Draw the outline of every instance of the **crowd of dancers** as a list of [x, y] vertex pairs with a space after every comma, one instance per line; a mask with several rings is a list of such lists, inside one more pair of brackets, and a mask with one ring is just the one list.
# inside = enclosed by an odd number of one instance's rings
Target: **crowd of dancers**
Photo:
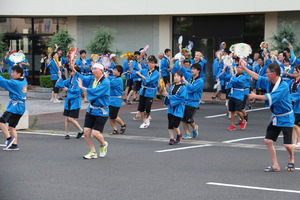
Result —
[[[153, 55], [147, 56], [146, 47], [133, 52], [129, 52], [121, 56], [126, 58], [122, 65], [116, 65], [117, 56], [107, 51], [101, 55], [93, 54], [89, 59], [85, 50], [80, 50], [78, 59], [72, 51], [65, 59], [59, 46], [51, 53], [42, 52], [41, 57], [41, 75], [49, 74], [53, 83], [53, 88], [51, 102], [60, 104], [59, 93], [62, 89], [67, 91], [64, 107], [66, 139], [69, 139], [70, 123], [78, 129], [77, 139], [83, 136], [91, 150], [82, 157], [88, 159], [98, 158], [98, 154], [93, 141], [92, 136], [100, 143], [99, 156], [104, 157], [107, 152], [108, 143], [102, 134], [105, 125], [108, 119], [112, 128], [111, 135], [124, 134], [126, 130], [126, 123], [117, 115], [124, 102], [130, 106], [134, 100], [138, 102], [138, 113], [134, 119], [141, 117], [142, 123], [139, 127], [140, 129], [149, 128], [151, 119], [151, 108], [154, 99], [162, 95], [167, 108], [168, 131], [170, 139], [169, 145], [177, 144], [183, 139], [195, 138], [198, 134], [198, 126], [193, 119], [200, 103], [206, 77], [206, 69], [207, 61], [200, 51], [195, 51], [193, 56], [190, 48], [179, 45], [179, 53], [172, 58], [172, 51], [167, 49], [157, 57]], [[272, 119], [268, 127], [265, 142], [273, 162], [265, 171], [276, 171], [280, 169], [277, 160], [273, 142], [277, 140], [278, 134], [282, 131], [284, 135], [284, 145], [289, 153], [289, 163], [287, 167], [290, 171], [294, 171], [294, 148], [300, 148], [300, 88], [298, 89], [300, 78], [300, 60], [295, 55], [291, 43], [286, 49], [271, 52], [265, 47], [259, 52], [255, 52], [252, 57], [237, 57], [233, 51], [227, 52], [222, 42], [212, 66], [212, 73], [215, 83], [216, 94], [211, 98], [216, 99], [222, 99], [222, 94], [226, 94], [226, 103], [231, 121], [227, 131], [236, 131], [235, 120], [238, 115], [240, 129], [245, 130], [248, 119], [245, 107], [256, 99], [266, 101], [272, 109]], [[0, 119], [0, 126], [7, 139], [6, 146], [3, 150], [19, 150], [17, 143], [17, 134], [15, 128], [25, 110], [26, 92], [26, 70], [23, 66], [25, 62], [17, 63], [10, 61], [7, 57], [14, 52], [9, 52], [3, 62], [8, 63], [11, 80], [7, 80], [0, 76], [0, 86], [9, 91], [11, 100], [6, 111]], [[89, 103], [83, 129], [77, 121], [82, 101]], [[182, 121], [183, 131], [182, 133], [179, 126]]]

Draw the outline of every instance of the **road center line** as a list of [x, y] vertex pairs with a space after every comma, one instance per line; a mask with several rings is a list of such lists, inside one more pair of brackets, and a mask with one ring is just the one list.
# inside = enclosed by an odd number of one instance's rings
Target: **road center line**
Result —
[[261, 187], [249, 186], [241, 185], [227, 184], [221, 183], [209, 182], [205, 184], [212, 185], [222, 186], [229, 187], [242, 188], [249, 189], [258, 190], [271, 191], [280, 192], [295, 193], [299, 193], [300, 195], [300, 191], [295, 190], [279, 189], [271, 188]]
[[160, 153], [175, 151], [182, 150], [197, 148], [212, 146], [213, 145], [207, 144], [203, 145], [200, 145], [192, 146], [177, 148], [162, 150], [155, 151], [155, 152]]
[[[212, 118], [223, 117], [221, 116], [225, 116], [228, 114], [219, 114], [219, 115], [205, 116], [204, 118], [208, 119]], [[264, 110], [269, 109], [269, 107], [262, 107], [264, 108], [259, 108], [255, 109], [247, 110], [247, 112], [250, 112]]]

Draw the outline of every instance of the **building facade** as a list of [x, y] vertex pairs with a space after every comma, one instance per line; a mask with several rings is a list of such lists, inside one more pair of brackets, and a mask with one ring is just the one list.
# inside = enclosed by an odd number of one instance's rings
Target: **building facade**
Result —
[[[270, 38], [277, 30], [280, 23], [284, 21], [289, 22], [300, 21], [300, 1], [292, 0], [287, 3], [276, 0], [271, 3], [265, 0], [251, 0], [243, 2], [235, 0], [224, 3], [214, 0], [209, 2], [201, 0], [187, 0], [183, 2], [149, 0], [129, 1], [100, 2], [96, 0], [74, 2], [53, 0], [46, 3], [41, 1], [33, 0], [22, 1], [16, 0], [15, 1], [2, 3], [0, 10], [0, 32], [5, 34], [5, 38], [13, 50], [23, 50], [31, 65], [30, 70], [29, 83], [38, 84], [40, 55], [41, 51], [46, 50], [46, 42], [54, 33], [61, 29], [67, 29], [75, 39], [74, 45], [83, 50], [91, 40], [95, 27], [99, 25], [116, 29], [115, 42], [110, 50], [124, 53], [136, 51], [148, 44], [150, 48], [146, 53], [155, 55], [167, 48], [171, 48], [174, 56], [178, 51], [177, 41], [179, 36], [183, 36], [183, 46], [187, 45], [188, 41], [193, 41], [195, 45], [193, 50], [200, 50], [208, 61], [206, 72], [208, 77], [204, 89], [212, 88], [211, 64], [214, 57], [214, 52], [218, 49], [221, 42], [226, 41], [228, 49], [231, 44], [242, 42], [251, 44], [254, 51], [258, 50], [260, 42], [267, 41], [271, 43]], [[295, 32], [300, 33], [300, 24], [297, 23]], [[118, 63], [122, 63], [123, 59], [118, 59]], [[300, 42], [300, 34], [298, 37]]]

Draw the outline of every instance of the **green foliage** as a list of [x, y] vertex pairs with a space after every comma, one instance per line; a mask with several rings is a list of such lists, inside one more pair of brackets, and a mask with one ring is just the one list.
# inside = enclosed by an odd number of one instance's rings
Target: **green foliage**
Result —
[[55, 34], [48, 40], [47, 45], [53, 48], [54, 51], [55, 49], [55, 44], [57, 44], [58, 45], [60, 49], [62, 49], [64, 56], [68, 51], [69, 47], [75, 39], [70, 35], [69, 34], [67, 30], [62, 30], [64, 29], [60, 30]]
[[3, 59], [4, 58], [7, 51], [8, 51], [8, 47], [6, 43], [4, 41], [4, 34], [2, 34], [4, 33], [0, 34], [0, 59]]
[[1, 76], [6, 79], [10, 79], [10, 75], [7, 73], [0, 73]]
[[40, 76], [39, 82], [40, 80], [40, 86], [43, 87], [48, 88], [52, 88], [53, 86], [53, 84], [50, 78], [50, 75], [45, 75], [47, 76]]
[[273, 33], [273, 35], [270, 39], [273, 41], [272, 50], [278, 50], [280, 51], [288, 47], [288, 43], [284, 43], [281, 41], [285, 38], [291, 43], [294, 48], [295, 55], [296, 54], [298, 54], [300, 49], [299, 50], [297, 39], [297, 35], [295, 32], [295, 27], [297, 22], [287, 23], [289, 22], [282, 22], [279, 27], [276, 34]]
[[103, 54], [105, 50], [110, 50], [112, 43], [115, 39], [114, 36], [116, 32], [116, 30], [115, 29], [101, 26], [99, 26], [95, 29], [94, 33], [94, 37], [93, 35], [92, 39], [87, 46], [88, 51], [93, 54]]

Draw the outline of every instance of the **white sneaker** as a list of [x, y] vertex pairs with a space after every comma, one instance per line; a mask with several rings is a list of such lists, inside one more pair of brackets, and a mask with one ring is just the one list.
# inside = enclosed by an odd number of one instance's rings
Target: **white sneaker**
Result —
[[149, 126], [150, 125], [150, 121], [149, 117], [147, 118], [146, 119], [146, 125]]
[[50, 102], [53, 102], [54, 100], [55, 99], [50, 99]]
[[294, 148], [300, 149], [300, 143], [296, 143], [298, 144], [294, 144]]
[[98, 157], [96, 152], [90, 151], [90, 152], [82, 157], [85, 159], [96, 159]]
[[56, 99], [52, 102], [55, 103], [61, 103], [61, 101], [57, 99]]
[[103, 146], [100, 146], [99, 151], [99, 156], [102, 158], [106, 156], [107, 152], [108, 143], [105, 141], [105, 146], [101, 147]]
[[142, 123], [139, 128], [143, 129], [148, 128], [148, 125], [144, 123]]

